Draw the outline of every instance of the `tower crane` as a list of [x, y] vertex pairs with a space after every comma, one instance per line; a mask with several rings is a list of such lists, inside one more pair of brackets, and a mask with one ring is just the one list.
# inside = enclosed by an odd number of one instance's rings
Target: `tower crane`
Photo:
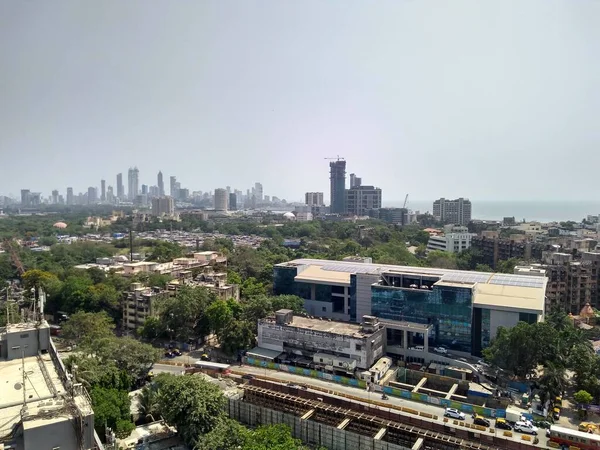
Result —
[[410, 194], [406, 194], [403, 206], [403, 208], [406, 208], [407, 203], [409, 195]]
[[323, 159], [328, 160], [335, 160], [339, 161], [341, 160], [345, 160], [345, 158], [344, 157], [340, 157], [338, 154], [336, 157], [326, 157]]
[[18, 272], [19, 276], [22, 276], [25, 271], [24, 267], [21, 261], [15, 248], [15, 244], [14, 240], [9, 239], [5, 239], [4, 243], [4, 247], [9, 253], [13, 264], [16, 268]]

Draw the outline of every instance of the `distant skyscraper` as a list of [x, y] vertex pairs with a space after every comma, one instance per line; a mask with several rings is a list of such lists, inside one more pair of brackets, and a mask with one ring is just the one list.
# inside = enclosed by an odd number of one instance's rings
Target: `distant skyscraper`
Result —
[[233, 211], [237, 210], [237, 197], [235, 193], [230, 193], [229, 196], [229, 210], [233, 210]]
[[30, 206], [31, 202], [31, 193], [29, 189], [22, 189], [21, 192], [21, 205], [24, 206]]
[[338, 160], [330, 162], [330, 212], [338, 214], [344, 214], [345, 210], [345, 191], [346, 169], [346, 161], [342, 160]]
[[59, 198], [58, 190], [53, 190], [52, 193], [52, 204], [58, 204], [58, 196]]
[[114, 196], [113, 187], [109, 185], [107, 188], [107, 193], [106, 197], [108, 202], [113, 203], [114, 201]]
[[263, 200], [263, 187], [261, 183], [257, 182], [256, 181], [254, 189], [256, 191], [254, 192], [256, 199], [257, 202], [262, 202]]
[[89, 187], [88, 189], [87, 198], [88, 204], [93, 204], [97, 203], [98, 198], [97, 193], [97, 188], [93, 187]]
[[129, 168], [128, 177], [128, 197], [130, 201], [135, 201], [139, 193], [139, 171], [137, 167]]
[[157, 179], [158, 191], [158, 195], [162, 197], [164, 194], [165, 196], [163, 175], [161, 171], [159, 171], [158, 174]]
[[214, 206], [215, 210], [220, 211], [227, 211], [227, 204], [228, 200], [227, 196], [227, 192], [225, 189], [219, 188], [215, 189], [214, 196]]
[[123, 178], [122, 173], [118, 173], [120, 174], [117, 174], [117, 185], [116, 183], [117, 191], [117, 196], [120, 201], [124, 200], [125, 194], [123, 182]]
[[68, 187], [67, 189], [67, 193], [66, 204], [69, 205], [73, 205], [74, 203], [73, 189], [72, 187]]
[[148, 193], [148, 185], [144, 184], [142, 184], [141, 189], [141, 194], [143, 195], [147, 195]]
[[324, 204], [324, 196], [323, 192], [307, 192], [305, 195], [305, 204], [309, 206], [323, 206]]
[[101, 180], [101, 201], [104, 202], [106, 201], [106, 182], [105, 180]]
[[170, 196], [175, 199], [177, 198], [176, 185], [177, 181], [175, 176], [171, 176], [170, 179]]

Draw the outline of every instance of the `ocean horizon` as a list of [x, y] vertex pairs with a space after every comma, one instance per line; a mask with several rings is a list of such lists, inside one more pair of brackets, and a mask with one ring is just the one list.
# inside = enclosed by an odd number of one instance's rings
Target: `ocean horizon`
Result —
[[[530, 221], [548, 222], [559, 221], [580, 221], [590, 215], [600, 215], [600, 201], [483, 201], [471, 200], [472, 206], [472, 220], [495, 220], [500, 221], [505, 217], [514, 217], [517, 222], [525, 220]], [[408, 200], [407, 208], [421, 213], [432, 212], [433, 206], [433, 201], [414, 201]], [[388, 203], [384, 202], [384, 207], [402, 207], [404, 201], [393, 201]]]

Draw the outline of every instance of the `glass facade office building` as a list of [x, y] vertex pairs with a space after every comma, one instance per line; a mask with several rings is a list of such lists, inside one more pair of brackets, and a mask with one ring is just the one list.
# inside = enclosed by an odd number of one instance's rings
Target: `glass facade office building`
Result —
[[432, 325], [432, 331], [430, 335], [437, 345], [443, 344], [458, 350], [470, 352], [472, 343], [471, 324], [473, 310], [472, 305], [472, 290], [468, 288], [463, 288], [451, 286], [436, 286], [429, 290], [411, 289], [383, 286], [372, 286], [372, 314], [383, 319], [411, 322]]

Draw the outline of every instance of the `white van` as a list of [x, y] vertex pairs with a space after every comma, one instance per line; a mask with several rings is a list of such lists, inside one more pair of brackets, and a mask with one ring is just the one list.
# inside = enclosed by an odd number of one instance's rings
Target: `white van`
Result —
[[417, 346], [413, 347], [414, 350], [423, 352], [424, 350], [424, 346]]
[[538, 433], [538, 428], [534, 426], [529, 421], [527, 422], [519, 421], [515, 423], [514, 427], [514, 431], [530, 434], [535, 435], [539, 434]]

